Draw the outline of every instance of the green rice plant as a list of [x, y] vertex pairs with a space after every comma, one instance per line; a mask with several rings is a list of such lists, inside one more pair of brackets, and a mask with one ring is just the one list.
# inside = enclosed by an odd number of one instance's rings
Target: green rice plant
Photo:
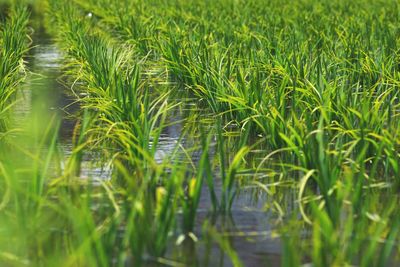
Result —
[[115, 2], [117, 1], [83, 1], [77, 0], [73, 1], [90, 15], [95, 17], [104, 24], [106, 29], [112, 32], [112, 36], [120, 39], [129, 43], [135, 47], [135, 50], [143, 56], [149, 55], [152, 51], [153, 47], [152, 40], [156, 31], [155, 26], [158, 22], [156, 17], [144, 17], [141, 15], [145, 12], [143, 3], [139, 2], [125, 1]]
[[[162, 14], [175, 22], [169, 27], [162, 23], [166, 36], [157, 36], [158, 48], [168, 67], [179, 80], [186, 85], [217, 114], [229, 114], [228, 119], [244, 124], [255, 124], [258, 132], [265, 136], [272, 148], [288, 147], [292, 152], [287, 158], [286, 166], [300, 165], [306, 171], [315, 170], [310, 176], [318, 185], [316, 190], [321, 190], [331, 220], [337, 222], [339, 215], [336, 207], [341, 200], [335, 200], [334, 186], [342, 179], [342, 167], [354, 161], [361, 168], [356, 188], [358, 193], [371, 182], [363, 176], [373, 177], [378, 175], [379, 166], [385, 166], [385, 180], [393, 181], [397, 171], [396, 163], [398, 157], [391, 152], [396, 145], [398, 124], [393, 122], [393, 111], [397, 105], [395, 84], [391, 82], [394, 69], [393, 60], [393, 32], [385, 34], [374, 30], [380, 27], [381, 21], [372, 16], [368, 23], [376, 25], [376, 28], [362, 28], [362, 14], [369, 16], [373, 13], [371, 6], [363, 1], [358, 2], [362, 12], [355, 12], [356, 6], [337, 2], [312, 5], [312, 1], [293, 4], [282, 11], [268, 5], [264, 8], [257, 7], [260, 13], [273, 15], [259, 17], [259, 25], [250, 30], [236, 27], [234, 19], [229, 16], [232, 28], [248, 47], [240, 47], [229, 37], [233, 30], [221, 23], [199, 3], [186, 4], [176, 1], [180, 9], [174, 14], [167, 11]], [[389, 45], [383, 50], [378, 50], [379, 44], [376, 40], [386, 40]], [[391, 24], [395, 21], [396, 15], [388, 14], [386, 23]], [[322, 15], [332, 11], [335, 19], [330, 20]], [[339, 23], [341, 17], [352, 18], [350, 23]], [[292, 14], [300, 14], [299, 9], [307, 14], [307, 20], [302, 16]], [[370, 160], [374, 163], [372, 169], [365, 167]], [[211, 37], [205, 33], [211, 29], [216, 34]], [[377, 145], [377, 140], [386, 140], [383, 146]], [[272, 70], [272, 75], [266, 75], [263, 69]], [[242, 61], [252, 67], [246, 68], [241, 66]], [[219, 152], [223, 165], [225, 161], [223, 154]], [[222, 1], [217, 4], [206, 3], [214, 7], [218, 6]], [[388, 67], [386, 71], [381, 69], [382, 64]], [[243, 8], [239, 11], [246, 14], [247, 10]], [[248, 4], [256, 6], [256, 1]], [[222, 176], [226, 175], [226, 171], [222, 170]], [[253, 6], [252, 12], [258, 15]], [[260, 48], [267, 52], [262, 54]], [[245, 17], [241, 13], [238, 18]], [[382, 136], [392, 136], [387, 139]], [[377, 39], [370, 38], [371, 34]]]
[[[360, 208], [358, 203], [360, 196], [353, 195], [353, 184], [352, 170], [346, 169], [345, 174], [346, 178], [336, 190], [342, 198], [342, 205], [335, 207], [340, 210], [341, 216], [339, 224], [332, 221], [326, 209], [316, 203], [312, 203], [312, 234], [308, 239], [302, 240], [298, 237], [289, 236], [284, 239], [284, 247], [292, 247], [293, 242], [300, 242], [302, 250], [285, 250], [286, 266], [300, 266], [300, 262], [306, 262], [318, 266], [348, 266], [356, 264], [363, 266], [385, 266], [389, 264], [390, 260], [389, 256], [395, 249], [395, 244], [392, 239], [393, 234], [397, 233], [398, 227], [395, 222], [398, 218], [398, 214], [394, 207], [396, 201], [387, 203], [386, 209], [382, 209], [380, 197], [373, 190], [369, 190], [368, 197], [362, 196], [363, 201], [361, 214], [357, 211]], [[365, 252], [360, 256], [360, 250]], [[313, 253], [309, 253], [310, 246]], [[311, 202], [317, 201], [316, 197]]]
[[185, 234], [189, 234], [194, 231], [195, 225], [194, 226], [197, 211], [202, 191], [202, 187], [205, 178], [210, 189], [213, 206], [214, 210], [218, 205], [217, 200], [213, 188], [213, 181], [211, 168], [210, 164], [209, 153], [210, 139], [211, 135], [206, 136], [202, 130], [201, 139], [202, 137], [202, 154], [199, 163], [198, 172], [196, 176], [189, 179], [187, 187], [187, 193], [183, 193], [182, 205], [183, 221], [183, 230]]
[[[158, 261], [164, 254], [175, 226], [176, 214], [178, 199], [178, 192], [181, 179], [181, 170], [175, 168], [167, 178], [163, 184], [157, 184], [153, 181], [149, 179], [142, 183], [132, 181], [132, 177], [122, 164], [117, 164], [118, 168], [127, 176], [125, 178], [130, 185], [127, 191], [123, 192], [125, 200], [121, 207], [121, 209], [125, 217], [121, 218], [118, 223], [124, 225], [124, 234], [122, 240], [122, 247], [131, 253], [132, 260], [135, 266], [140, 266], [147, 258], [152, 261]], [[126, 259], [122, 258], [121, 265], [125, 264], [128, 255], [124, 255]]]
[[[398, 252], [398, 220], [396, 191], [399, 186], [399, 130], [398, 1], [328, 1], [306, 0], [297, 1], [223, 0], [122, 1], [110, 0], [66, 1], [47, 0], [45, 18], [47, 31], [65, 53], [65, 78], [81, 108], [72, 140], [74, 148], [65, 168], [59, 168], [56, 129], [57, 122], [31, 129], [25, 133], [38, 150], [14, 140], [17, 131], [9, 131], [0, 136], [0, 181], [4, 197], [0, 201], [0, 229], [9, 234], [0, 241], [0, 258], [7, 264], [87, 266], [120, 266], [167, 262], [176, 266], [173, 240], [181, 234], [191, 237], [192, 252], [198, 250], [208, 234], [232, 260], [232, 264], [240, 266], [241, 262], [230, 241], [212, 225], [200, 231], [196, 224], [203, 194], [210, 194], [212, 215], [229, 215], [238, 192], [256, 185], [268, 194], [266, 209], [275, 209], [283, 246], [283, 266], [296, 266], [309, 263], [316, 266], [386, 266]], [[0, 87], [4, 100], [0, 102], [2, 113], [8, 113], [21, 75], [22, 56], [26, 49], [26, 12], [17, 17], [12, 11], [9, 20], [1, 19], [1, 49], [4, 75], [0, 76]], [[95, 182], [79, 179], [84, 154], [99, 150], [99, 164], [109, 163], [112, 168], [112, 180]], [[174, 119], [169, 117], [179, 108], [180, 136], [172, 152], [161, 160], [156, 159], [161, 139]], [[195, 158], [199, 152], [199, 162], [181, 158]], [[31, 7], [35, 10], [43, 3], [36, 2]], [[192, 112], [182, 111], [188, 107], [196, 109]], [[31, 226], [24, 223], [33, 217]], [[182, 214], [182, 227], [177, 222]], [[238, 136], [231, 142], [230, 135]], [[13, 217], [19, 222], [13, 226]], [[49, 231], [40, 225], [48, 225]]]
[[138, 65], [129, 66], [132, 55], [123, 51], [124, 48], [109, 48], [110, 44], [100, 37], [88, 34], [89, 26], [83, 21], [79, 22], [77, 15], [67, 7], [65, 7], [70, 14], [69, 19], [61, 26], [66, 26], [65, 37], [69, 44], [66, 48], [75, 61], [71, 62], [74, 67], [82, 68], [81, 75], [77, 78], [87, 83], [85, 94], [86, 96], [80, 99], [83, 108], [91, 112], [96, 118], [93, 125], [89, 131], [97, 136], [94, 140], [97, 145], [100, 141], [109, 142], [122, 149], [121, 157], [126, 159], [134, 167], [139, 167], [138, 164], [146, 164], [137, 169], [140, 177], [140, 171], [149, 168], [145, 165], [149, 163], [155, 166], [153, 158], [157, 147], [158, 140], [162, 127], [158, 128], [159, 123], [165, 119], [166, 111], [171, 108], [167, 103], [167, 93], [153, 101], [149, 100], [149, 90], [141, 80], [140, 73]]
[[89, 112], [84, 112], [82, 120], [78, 122], [79, 124], [75, 126], [73, 138], [72, 142], [74, 147], [74, 149], [67, 163], [66, 169], [64, 170], [64, 174], [66, 178], [75, 177], [79, 177], [81, 172], [81, 165], [84, 152], [86, 146], [89, 141], [85, 139], [86, 137], [86, 133], [92, 122], [91, 120], [93, 119]]
[[[123, 52], [122, 48], [110, 48], [110, 44], [99, 36], [88, 34], [89, 26], [83, 22], [79, 23], [77, 15], [67, 5], [65, 8], [71, 17], [66, 21], [60, 21], [62, 27], [67, 26], [63, 37], [69, 44], [66, 49], [72, 57], [73, 74], [77, 65], [82, 71], [78, 78], [84, 82], [87, 96], [79, 100], [82, 104], [82, 108], [91, 113], [90, 124], [83, 133], [89, 141], [98, 146], [99, 144], [106, 149], [116, 149], [115, 153], [110, 155], [117, 167], [116, 174], [119, 178], [118, 183], [124, 198], [123, 217], [112, 223], [112, 229], [118, 229], [118, 225], [127, 223], [125, 236], [124, 247], [131, 250], [135, 265], [140, 265], [147, 253], [155, 259], [162, 256], [165, 251], [168, 239], [175, 220], [175, 209], [180, 176], [172, 171], [170, 179], [164, 169], [164, 164], [159, 167], [154, 158], [157, 149], [157, 145], [167, 112], [171, 107], [166, 103], [167, 94], [160, 96], [154, 100], [150, 100], [150, 95], [140, 76], [139, 66], [135, 65], [130, 69], [131, 54]], [[90, 148], [91, 144], [86, 141], [83, 145]], [[77, 146], [76, 153], [80, 151], [83, 147]], [[113, 232], [109, 232], [110, 238], [113, 238]]]
[[222, 181], [222, 186], [220, 210], [223, 212], [229, 212], [232, 206], [236, 192], [236, 188], [237, 182], [236, 183], [238, 169], [239, 169], [245, 156], [249, 151], [249, 147], [245, 146], [246, 141], [247, 137], [245, 136], [242, 140], [242, 144], [238, 146], [240, 149], [234, 155], [233, 159], [228, 163], [226, 158], [225, 144], [223, 135], [222, 130], [222, 124], [220, 119], [217, 119], [217, 125], [216, 130], [219, 160], [220, 173]]
[[[8, 265], [15, 265], [44, 261], [43, 256], [44, 251], [48, 251], [51, 246], [49, 235], [42, 227], [52, 220], [51, 207], [48, 191], [50, 177], [56, 176], [53, 166], [57, 163], [56, 159], [58, 154], [57, 147], [58, 121], [53, 117], [49, 117], [45, 114], [37, 113], [27, 120], [23, 129], [1, 139], [0, 144], [1, 149], [0, 182], [4, 189], [2, 193], [0, 230], [3, 234], [0, 243], [1, 256], [0, 263]], [[43, 121], [49, 122], [44, 126]], [[49, 119], [41, 121], [44, 117]]]
[[15, 94], [18, 84], [22, 81], [24, 76], [20, 74], [24, 71], [23, 55], [24, 56], [28, 50], [28, 45], [29, 41], [27, 23], [28, 25], [29, 15], [27, 9], [22, 6], [14, 6], [11, 10], [8, 19], [1, 25], [0, 38], [0, 115], [1, 119], [0, 128], [2, 132], [7, 131], [7, 124], [5, 114], [11, 107], [15, 98]]

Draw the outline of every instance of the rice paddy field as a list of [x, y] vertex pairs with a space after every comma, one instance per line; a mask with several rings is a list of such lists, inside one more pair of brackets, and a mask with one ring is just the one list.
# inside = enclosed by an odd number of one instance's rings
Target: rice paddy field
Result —
[[400, 165], [400, 3], [396, 0], [203, 0], [23, 0], [14, 1], [0, 0], [0, 266], [118, 266], [171, 267], [192, 266], [204, 267], [249, 266], [400, 266], [400, 261]]

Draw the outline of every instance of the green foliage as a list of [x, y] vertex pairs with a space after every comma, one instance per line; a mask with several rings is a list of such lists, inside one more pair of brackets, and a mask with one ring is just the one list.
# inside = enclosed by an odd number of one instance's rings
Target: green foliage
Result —
[[[172, 252], [181, 242], [201, 242], [208, 237], [230, 258], [234, 266], [242, 266], [240, 255], [226, 233], [220, 233], [217, 225], [198, 226], [202, 197], [209, 195], [208, 209], [214, 218], [231, 216], [237, 196], [250, 187], [267, 194], [266, 212], [279, 214], [277, 228], [282, 244], [282, 266], [354, 266], [386, 266], [398, 254], [399, 212], [395, 209], [398, 202], [400, 149], [399, 54], [399, 2], [394, 0], [384, 1], [251, 0], [185, 1], [47, 0], [26, 2], [12, 6], [7, 18], [1, 18], [0, 41], [0, 211], [0, 233], [7, 233], [0, 241], [0, 262], [7, 265], [64, 266], [141, 266], [154, 262], [180, 266], [180, 262], [169, 261], [166, 255], [180, 261]], [[79, 107], [72, 137], [72, 153], [64, 159], [59, 149], [59, 120], [35, 110], [23, 129], [18, 129], [9, 120], [18, 87], [24, 78], [24, 59], [28, 51], [28, 5], [64, 54], [62, 79]], [[112, 167], [110, 180], [93, 182], [82, 178], [82, 164], [87, 153], [98, 152], [98, 163]], [[170, 126], [180, 126], [176, 143], [166, 156], [159, 157], [162, 139]], [[42, 4], [46, 7], [46, 14], [36, 14]]]
[[0, 131], [3, 132], [7, 130], [7, 125], [6, 112], [13, 104], [18, 84], [22, 81], [24, 76], [20, 74], [24, 71], [23, 57], [28, 48], [28, 44], [27, 25], [29, 17], [29, 14], [26, 8], [19, 6], [13, 6], [10, 11], [9, 18], [2, 24], [0, 30], [0, 62]]

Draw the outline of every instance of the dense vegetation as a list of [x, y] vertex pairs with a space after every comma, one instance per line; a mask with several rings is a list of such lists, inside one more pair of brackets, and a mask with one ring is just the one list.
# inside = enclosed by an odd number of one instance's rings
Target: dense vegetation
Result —
[[[386, 266], [399, 264], [400, 214], [398, 196], [400, 185], [400, 100], [400, 4], [394, 0], [319, 1], [315, 0], [282, 1], [272, 0], [165, 1], [155, 0], [38, 0], [13, 3], [0, 1], [0, 194], [0, 264], [10, 266], [216, 266], [211, 245], [230, 259], [229, 263], [220, 261], [218, 266], [254, 266], [243, 258], [233, 237], [255, 234], [244, 231], [229, 232], [229, 219], [240, 204], [240, 195], [247, 194], [256, 202], [264, 201], [262, 207], [248, 207], [269, 215], [272, 230], [268, 235], [270, 242], [282, 242], [278, 264], [265, 256], [263, 265], [302, 266]], [[63, 53], [61, 80], [80, 109], [72, 115], [76, 123], [70, 137], [72, 148], [69, 154], [63, 151], [59, 135], [61, 119], [59, 115], [33, 107], [28, 117], [22, 118], [14, 111], [24, 98], [18, 97], [29, 72], [29, 49], [39, 28], [44, 29]], [[111, 168], [108, 179], [84, 176], [82, 164], [88, 156], [98, 166]], [[172, 126], [180, 130], [172, 148], [163, 152], [160, 144]], [[207, 216], [198, 217], [206, 204]]]

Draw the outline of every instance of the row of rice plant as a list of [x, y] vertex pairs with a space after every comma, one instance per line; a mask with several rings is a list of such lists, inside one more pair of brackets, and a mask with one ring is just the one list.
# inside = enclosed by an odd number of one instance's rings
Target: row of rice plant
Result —
[[[204, 177], [208, 177], [209, 187], [213, 184], [208, 156], [209, 138], [204, 137], [201, 143], [202, 154], [198, 170], [189, 170], [187, 164], [168, 160], [162, 164], [156, 163], [155, 156], [158, 141], [168, 113], [176, 104], [168, 104], [168, 92], [155, 97], [151, 96], [151, 81], [140, 77], [140, 62], [134, 53], [123, 51], [130, 47], [113, 43], [93, 25], [69, 3], [49, 2], [49, 12], [55, 15], [52, 19], [53, 29], [61, 33], [58, 37], [61, 46], [67, 54], [66, 74], [75, 79], [73, 90], [83, 111], [81, 121], [77, 128], [78, 132], [75, 137], [75, 149], [59, 183], [76, 183], [71, 175], [79, 175], [79, 162], [86, 150], [102, 148], [107, 158], [111, 159], [114, 169], [113, 178], [115, 182], [108, 192], [113, 198], [119, 198], [118, 203], [113, 204], [118, 214], [110, 220], [102, 233], [107, 240], [107, 244], [103, 244], [92, 253], [101, 253], [103, 259], [98, 259], [97, 264], [109, 264], [109, 260], [116, 261], [117, 266], [131, 260], [135, 265], [140, 265], [147, 254], [154, 261], [165, 253], [167, 244], [171, 244], [171, 237], [197, 238], [193, 235], [195, 217]], [[120, 251], [115, 251], [115, 242], [121, 242], [117, 232], [123, 227], [123, 244]], [[181, 226], [176, 222], [178, 207], [183, 213]], [[233, 172], [238, 164], [234, 163], [231, 168], [230, 180], [234, 176]], [[227, 186], [224, 194], [230, 191]], [[187, 155], [191, 151], [183, 151]]]
[[[265, 136], [267, 147], [282, 150], [282, 163], [290, 174], [297, 172], [303, 173], [298, 181], [300, 201], [309, 185], [314, 183], [318, 193], [315, 197], [333, 225], [338, 225], [344, 208], [342, 203], [347, 201], [354, 205], [355, 217], [361, 217], [360, 222], [368, 220], [363, 202], [363, 198], [388, 193], [387, 188], [395, 189], [398, 182], [398, 99], [396, 33], [397, 5], [394, 1], [382, 3], [379, 8], [367, 1], [359, 1], [355, 4], [312, 2], [292, 5], [272, 2], [254, 9], [258, 1], [230, 5], [223, 1], [200, 3], [196, 1], [176, 1], [172, 4], [154, 3], [150, 5], [135, 3], [130, 16], [122, 16], [122, 5], [115, 4], [109, 9], [95, 3], [76, 1], [87, 11], [93, 13], [105, 29], [114, 29], [116, 37], [138, 45], [143, 54], [152, 53], [155, 60], [164, 61], [167, 68], [179, 82], [189, 89], [218, 116], [222, 115], [230, 123], [255, 126], [252, 131]], [[351, 186], [356, 198], [347, 200], [337, 197], [343, 194], [339, 185], [348, 179], [356, 182]], [[351, 262], [352, 254], [344, 258], [314, 259], [321, 264]], [[308, 216], [300, 204], [300, 210], [306, 222], [312, 222]], [[378, 184], [385, 189], [375, 189]], [[374, 194], [367, 189], [374, 187]]]

